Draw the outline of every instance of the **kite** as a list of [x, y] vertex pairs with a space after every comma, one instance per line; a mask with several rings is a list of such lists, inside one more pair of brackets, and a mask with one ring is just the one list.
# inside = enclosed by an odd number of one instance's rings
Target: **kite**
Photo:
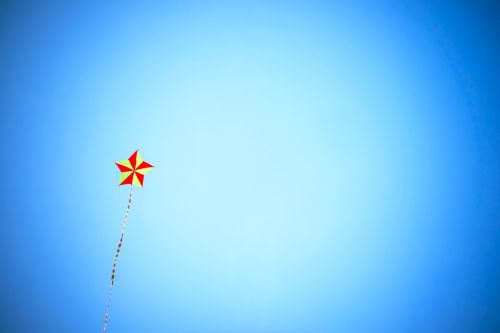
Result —
[[137, 149], [127, 160], [123, 160], [115, 163], [121, 172], [120, 177], [120, 185], [130, 185], [130, 190], [128, 198], [128, 202], [123, 223], [121, 229], [121, 236], [115, 253], [111, 276], [111, 283], [109, 288], [108, 299], [107, 303], [103, 329], [102, 332], [105, 333], [108, 322], [113, 289], [115, 282], [116, 267], [123, 241], [127, 224], [132, 201], [132, 195], [133, 185], [143, 188], [144, 179], [144, 175], [150, 171], [153, 167], [152, 165], [144, 161], [138, 151]]

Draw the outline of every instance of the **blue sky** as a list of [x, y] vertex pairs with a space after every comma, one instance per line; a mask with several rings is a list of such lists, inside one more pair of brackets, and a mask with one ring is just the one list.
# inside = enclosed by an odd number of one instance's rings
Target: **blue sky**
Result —
[[112, 262], [129, 190], [118, 186], [119, 173], [113, 162], [127, 158], [136, 148], [155, 168], [146, 176], [144, 188], [135, 191], [124, 248], [119, 261], [108, 332], [265, 332], [493, 332], [499, 330], [499, 150], [498, 7], [484, 2], [395, 2], [345, 1], [262, 2], [66, 3], [19, 2], [3, 3], [0, 18], [0, 125], [4, 160], [0, 244], [0, 326], [7, 332], [96, 332], [101, 330]]

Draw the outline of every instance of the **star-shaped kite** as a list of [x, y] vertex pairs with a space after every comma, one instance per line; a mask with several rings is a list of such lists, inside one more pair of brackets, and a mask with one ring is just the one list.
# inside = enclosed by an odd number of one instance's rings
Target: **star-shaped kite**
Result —
[[120, 185], [127, 185], [125, 184], [135, 185], [139, 187], [143, 187], [144, 177], [145, 174], [150, 171], [153, 167], [152, 165], [144, 161], [138, 151], [137, 149], [129, 158], [128, 160], [123, 160], [115, 163], [121, 171], [120, 178]]
[[132, 202], [132, 195], [133, 185], [143, 188], [144, 175], [152, 169], [152, 165], [144, 161], [137, 150], [126, 160], [115, 162], [121, 172], [119, 185], [123, 185], [130, 184], [130, 189], [127, 207], [121, 231], [121, 236], [115, 254], [111, 275], [111, 283], [109, 289], [108, 297], [103, 328], [102, 332], [105, 333], [108, 322], [112, 296], [115, 279], [116, 268], [124, 237], [126, 228], [128, 222], [128, 218]]

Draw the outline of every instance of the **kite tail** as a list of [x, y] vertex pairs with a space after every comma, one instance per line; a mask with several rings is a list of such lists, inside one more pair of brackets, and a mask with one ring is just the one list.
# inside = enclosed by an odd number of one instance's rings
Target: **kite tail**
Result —
[[128, 221], [128, 217], [131, 206], [132, 200], [132, 191], [133, 187], [131, 184], [127, 207], [124, 219], [121, 230], [121, 235], [115, 255], [113, 265], [111, 277], [111, 283], [109, 289], [108, 299], [104, 321], [104, 324], [102, 332], [105, 333], [109, 317], [109, 312], [111, 303], [114, 284], [115, 278], [116, 267], [120, 252]]

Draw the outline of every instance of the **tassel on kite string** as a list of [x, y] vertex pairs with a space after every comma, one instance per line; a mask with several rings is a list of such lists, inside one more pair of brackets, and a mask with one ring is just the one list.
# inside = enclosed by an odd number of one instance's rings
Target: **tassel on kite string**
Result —
[[128, 221], [128, 217], [131, 206], [132, 200], [132, 193], [133, 185], [131, 185], [130, 190], [127, 207], [124, 220], [121, 229], [121, 235], [115, 255], [112, 269], [111, 278], [111, 283], [109, 288], [108, 299], [104, 321], [104, 324], [102, 332], [105, 333], [109, 317], [109, 312], [111, 304], [113, 289], [115, 281], [116, 266], [118, 260], [122, 245]]

